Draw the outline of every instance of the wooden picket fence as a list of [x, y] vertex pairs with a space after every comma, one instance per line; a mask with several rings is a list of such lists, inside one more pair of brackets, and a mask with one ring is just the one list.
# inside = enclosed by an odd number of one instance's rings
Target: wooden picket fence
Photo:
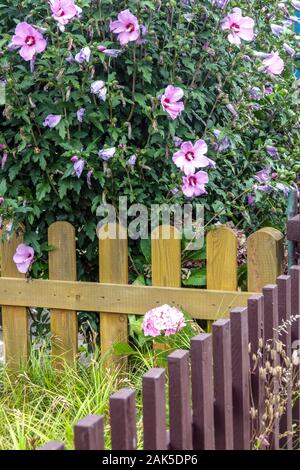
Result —
[[[300, 399], [293, 395], [292, 380], [299, 381], [299, 366], [293, 367], [289, 385], [285, 386], [286, 394], [281, 390], [281, 397], [286, 396], [284, 403], [285, 411], [277, 419], [275, 413], [280, 404], [275, 401], [271, 411], [261, 370], [267, 366], [265, 352], [254, 367], [253, 353], [266, 350], [270, 340], [274, 340], [271, 362], [273, 369], [280, 364], [288, 370], [290, 366], [284, 361], [284, 357], [291, 357], [291, 343], [300, 338], [300, 320], [290, 323], [281, 335], [278, 327], [282, 322], [290, 319], [292, 313], [300, 316], [300, 266], [293, 266], [289, 275], [278, 276], [277, 285], [266, 285], [262, 293], [248, 298], [247, 307], [231, 309], [230, 319], [220, 319], [213, 323], [212, 334], [200, 334], [191, 340], [191, 351], [177, 350], [169, 355], [167, 373], [164, 368], [151, 369], [143, 378], [143, 442], [139, 445], [145, 450], [246, 450], [254, 447], [253, 437], [263, 435], [266, 430], [263, 418], [265, 412], [274, 414], [275, 418], [266, 437], [258, 448], [263, 449], [300, 449]], [[136, 450], [137, 444], [135, 390], [123, 389], [113, 394], [110, 400], [110, 425], [112, 450]], [[74, 425], [74, 444], [76, 450], [104, 450], [104, 416], [92, 415]], [[64, 443], [52, 442], [45, 445], [41, 450], [64, 450]], [[270, 391], [279, 397], [279, 387], [276, 374]], [[256, 415], [250, 416], [250, 408], [256, 409]], [[168, 400], [166, 400], [166, 377], [168, 384]], [[278, 347], [281, 343], [285, 344], [284, 351]]]
[[261, 292], [262, 287], [266, 284], [274, 282], [282, 272], [283, 260], [283, 235], [277, 230], [270, 228], [261, 229], [248, 238], [248, 292], [238, 291], [237, 272], [237, 234], [225, 225], [209, 231], [206, 241], [207, 247], [207, 290], [181, 288], [181, 242], [174, 227], [167, 227], [170, 232], [170, 239], [164, 239], [163, 232], [166, 227], [160, 227], [152, 233], [152, 287], [128, 285], [128, 243], [125, 230], [120, 225], [103, 227], [103, 231], [116, 230], [116, 239], [101, 237], [99, 243], [99, 276], [101, 283], [77, 282], [76, 265], [76, 236], [74, 227], [66, 222], [56, 222], [49, 227], [48, 242], [55, 249], [49, 253], [49, 280], [28, 280], [17, 271], [13, 258], [16, 248], [23, 240], [22, 234], [17, 234], [10, 242], [0, 242], [1, 277], [0, 282], [0, 303], [2, 310], [3, 334], [6, 360], [13, 365], [27, 360], [28, 354], [28, 307], [46, 307], [51, 309], [52, 354], [72, 363], [77, 353], [77, 340], [78, 334], [77, 311], [101, 312], [101, 352], [106, 353], [115, 341], [128, 339], [128, 328], [127, 315], [132, 314], [141, 315], [152, 308], [166, 303], [183, 308], [194, 318], [211, 321], [228, 317], [230, 310], [237, 306], [245, 306], [251, 293]]
[[49, 280], [29, 280], [17, 271], [13, 258], [16, 248], [23, 240], [22, 234], [16, 234], [12, 240], [0, 243], [1, 276], [0, 281], [0, 304], [2, 308], [2, 322], [6, 361], [15, 366], [28, 358], [28, 307], [45, 307], [51, 309], [52, 352], [55, 357], [62, 357], [71, 363], [78, 353], [77, 342], [78, 332], [77, 311], [101, 312], [101, 352], [106, 353], [115, 341], [128, 339], [128, 327], [127, 316], [131, 314], [142, 315], [152, 308], [166, 303], [183, 308], [194, 318], [210, 321], [228, 317], [232, 308], [247, 305], [247, 301], [252, 294], [261, 292], [264, 285], [275, 282], [278, 275], [283, 272], [283, 236], [278, 230], [271, 228], [264, 228], [252, 234], [247, 240], [248, 258], [248, 292], [243, 292], [238, 289], [237, 262], [237, 234], [227, 226], [221, 226], [209, 231], [206, 238], [207, 252], [207, 289], [181, 288], [181, 242], [174, 227], [167, 227], [171, 235], [170, 239], [164, 239], [163, 233], [166, 226], [156, 229], [152, 234], [152, 287], [128, 285], [128, 243], [125, 230], [119, 225], [104, 226], [102, 231], [116, 230], [116, 239], [99, 239], [99, 277], [101, 282], [77, 282], [76, 265], [76, 236], [74, 227], [66, 222], [56, 222], [49, 227], [48, 243], [55, 248], [49, 252]]

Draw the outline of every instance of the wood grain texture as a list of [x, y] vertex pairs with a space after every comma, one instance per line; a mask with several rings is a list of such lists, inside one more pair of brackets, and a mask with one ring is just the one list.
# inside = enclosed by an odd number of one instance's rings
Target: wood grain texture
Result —
[[300, 213], [289, 220], [287, 224], [287, 239], [290, 241], [296, 242], [300, 242]]
[[234, 450], [250, 450], [250, 398], [249, 375], [249, 355], [248, 346], [249, 342], [248, 321], [248, 313], [247, 308], [237, 308], [232, 310], [230, 318], [231, 322], [231, 343], [232, 365], [232, 381], [233, 403], [233, 418], [234, 440]]
[[[176, 228], [168, 225], [162, 225], [153, 230], [151, 237], [151, 252], [152, 274], [152, 286], [177, 287], [181, 287], [181, 242], [179, 234]], [[167, 345], [153, 341], [153, 350], [158, 352], [157, 359], [157, 367], [159, 364], [159, 351], [163, 351], [168, 349]]]
[[[292, 313], [295, 317], [300, 315], [300, 265], [295, 265], [290, 269], [291, 281], [291, 309]], [[293, 408], [292, 412], [293, 422], [295, 426], [295, 432], [293, 438], [293, 444], [294, 448], [299, 447], [300, 437], [300, 400], [296, 398]], [[299, 351], [300, 325], [300, 319], [299, 316], [297, 320], [292, 322], [291, 329], [291, 334], [292, 348], [293, 352], [295, 351]], [[294, 367], [294, 388], [297, 389], [298, 385], [296, 385], [300, 379], [300, 364]]]
[[123, 389], [111, 396], [110, 401], [111, 434], [112, 444], [112, 450], [136, 450], [137, 444], [136, 414], [135, 395], [135, 390]]
[[[207, 246], [207, 289], [216, 290], [233, 291], [237, 290], [237, 237], [233, 230], [225, 226], [220, 226], [208, 232], [206, 240]], [[212, 322], [208, 322], [208, 331], [211, 332], [212, 326]]]
[[[9, 302], [6, 306], [5, 302], [1, 302], [2, 308], [2, 320], [4, 347], [5, 359], [11, 370], [17, 369], [20, 364], [26, 362], [28, 358], [29, 347], [28, 336], [28, 315], [26, 306], [12, 306]], [[13, 261], [13, 257], [19, 244], [23, 243], [23, 237], [21, 233], [15, 233], [10, 241], [2, 241], [3, 232], [0, 230], [0, 252], [1, 276], [5, 276], [24, 280], [25, 276], [18, 271], [14, 262]], [[11, 290], [11, 295], [15, 297], [15, 292]]]
[[191, 339], [191, 368], [193, 415], [193, 449], [198, 450], [215, 450], [214, 420], [214, 398], [213, 375], [212, 334], [200, 334]]
[[283, 261], [284, 257], [283, 246], [283, 234], [274, 228], [263, 228], [250, 236], [247, 241], [248, 258], [247, 262], [248, 266], [248, 291], [257, 292], [261, 292], [265, 285], [275, 283], [278, 276], [282, 274], [283, 270]]
[[[121, 225], [110, 224], [103, 227], [99, 233], [99, 277], [101, 283], [128, 284], [128, 248], [127, 231]], [[111, 315], [110, 312], [103, 309], [100, 315], [101, 349], [102, 356], [106, 354], [111, 350], [114, 343], [119, 341], [128, 342], [128, 325], [127, 316], [123, 314], [122, 308], [119, 310], [118, 315]], [[114, 363], [124, 367], [127, 362], [126, 358], [114, 358]], [[116, 234], [116, 238], [105, 238], [104, 233], [110, 232]]]
[[233, 413], [232, 390], [232, 372], [231, 349], [231, 329], [230, 320], [222, 320], [216, 321], [213, 325], [213, 359], [214, 381], [214, 413], [215, 435], [215, 442], [216, 450], [233, 450], [234, 443], [233, 436]]
[[190, 450], [193, 448], [192, 429], [192, 419], [190, 399], [190, 378], [189, 355], [189, 351], [177, 350], [170, 354], [168, 357], [169, 389], [169, 402], [170, 424], [170, 448], [175, 451], [182, 450]]
[[[278, 277], [277, 281], [278, 291], [278, 317], [279, 325], [285, 323], [285, 329], [279, 333], [279, 339], [285, 347], [285, 351], [288, 358], [292, 358], [291, 337], [291, 326], [289, 323], [291, 315], [291, 277], [289, 276], [283, 275]], [[280, 449], [285, 449], [292, 450], [293, 442], [292, 435], [292, 377], [286, 384], [286, 408], [284, 413], [280, 420], [280, 434], [285, 436], [280, 439]], [[285, 363], [283, 358], [279, 358], [282, 366], [285, 367]]]
[[[153, 286], [177, 287], [181, 287], [181, 242], [178, 231], [174, 227], [164, 226], [160, 226], [153, 231], [151, 244], [152, 254], [152, 282]], [[168, 229], [170, 232], [170, 239], [164, 239], [164, 230], [168, 234]]]
[[237, 290], [237, 237], [233, 230], [225, 226], [221, 226], [208, 232], [207, 237], [207, 288], [213, 290], [213, 289], [229, 291], [233, 291]]
[[165, 377], [165, 369], [160, 368], [156, 368], [151, 370], [143, 376], [143, 420], [144, 450], [167, 450], [166, 408], [165, 386], [166, 382]]
[[[275, 347], [278, 340], [278, 289], [277, 285], [273, 284], [265, 286], [263, 289], [264, 303], [264, 336], [265, 344], [269, 343], [274, 350]], [[275, 450], [279, 450], [279, 419], [274, 418], [269, 440], [270, 442], [270, 449]], [[267, 357], [271, 363], [272, 367], [277, 367], [279, 364], [279, 356], [277, 351], [273, 357]], [[276, 397], [279, 392], [279, 382], [277, 377], [273, 377], [273, 387], [272, 391]], [[275, 415], [278, 405], [274, 403], [273, 409]]]
[[252, 435], [259, 435], [263, 433], [263, 424], [262, 417], [264, 413], [265, 401], [265, 386], [264, 379], [260, 376], [259, 371], [263, 364], [263, 359], [261, 354], [260, 354], [264, 338], [263, 310], [264, 312], [264, 298], [262, 294], [250, 297], [248, 301], [248, 320], [249, 342], [251, 348], [250, 361], [251, 378], [250, 382], [253, 401], [251, 404], [257, 411], [257, 416], [251, 420]]
[[51, 442], [49, 442], [42, 447], [37, 450], [44, 451], [60, 451], [65, 450], [65, 444], [61, 442], [53, 441]]
[[246, 306], [248, 298], [255, 293], [245, 292], [236, 292], [214, 291], [198, 289], [145, 286], [118, 284], [107, 284], [80, 282], [37, 280], [27, 281], [9, 278], [0, 278], [0, 305], [45, 307], [81, 311], [102, 311], [117, 314], [121, 313], [127, 314], [143, 315], [149, 310], [156, 306], [160, 306], [167, 303], [172, 306], [182, 307], [195, 319], [215, 320], [221, 318], [227, 318], [231, 309], [240, 306]]
[[[76, 281], [77, 277], [76, 264], [76, 253], [75, 230], [73, 226], [67, 222], [56, 222], [51, 225], [48, 230], [48, 243], [55, 248], [49, 252], [49, 277], [51, 280], [72, 281]], [[53, 309], [51, 312], [52, 353], [54, 360], [54, 365], [58, 368], [62, 367], [63, 361], [73, 364], [78, 350], [78, 329], [77, 314], [75, 310], [68, 311], [63, 309]]]
[[76, 450], [91, 450], [95, 451], [104, 449], [104, 417], [97, 415], [90, 415], [76, 423], [74, 430], [74, 444]]

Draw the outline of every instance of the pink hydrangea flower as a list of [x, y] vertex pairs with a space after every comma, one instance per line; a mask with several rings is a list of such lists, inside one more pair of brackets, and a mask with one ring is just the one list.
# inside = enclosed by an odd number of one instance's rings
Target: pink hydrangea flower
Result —
[[20, 244], [17, 248], [13, 260], [14, 261], [19, 272], [25, 274], [29, 271], [33, 262], [34, 258], [34, 251], [31, 247], [24, 244]]
[[161, 103], [163, 108], [170, 116], [174, 121], [184, 110], [184, 103], [180, 99], [184, 96], [184, 92], [181, 88], [170, 85], [166, 88], [165, 92], [161, 98]]
[[181, 188], [185, 196], [190, 197], [200, 196], [203, 195], [207, 194], [207, 192], [205, 188], [205, 185], [209, 182], [209, 178], [207, 172], [201, 171], [197, 172], [197, 173], [183, 177], [183, 184]]
[[118, 35], [118, 39], [121, 45], [122, 46], [126, 46], [129, 42], [136, 41], [140, 36], [140, 27], [137, 19], [128, 9], [123, 11], [118, 14], [118, 20], [114, 21], [110, 23], [110, 31]]
[[43, 52], [47, 48], [47, 43], [42, 34], [36, 29], [26, 22], [23, 22], [18, 24], [15, 30], [15, 34], [12, 38], [11, 47], [15, 49], [20, 48], [19, 52], [21, 57], [26, 61], [30, 61], [39, 53]]
[[232, 13], [226, 16], [222, 24], [222, 30], [229, 31], [228, 39], [231, 44], [240, 45], [242, 39], [246, 41], [252, 41], [254, 37], [254, 20], [249, 17], [243, 17], [242, 12], [240, 8], [234, 8]]
[[74, 18], [79, 13], [78, 9], [79, 8], [75, 5], [74, 0], [50, 0], [50, 6], [53, 16], [53, 17], [59, 24], [64, 26], [64, 25], [68, 24], [70, 20]]
[[205, 167], [210, 166], [211, 160], [205, 156], [208, 150], [207, 145], [204, 140], [200, 139], [193, 146], [192, 142], [185, 142], [181, 144], [180, 150], [173, 155], [173, 161], [177, 167], [181, 169], [186, 175], [194, 174], [196, 169], [200, 167]]
[[1, 196], [0, 199], [0, 205], [4, 204], [5, 200], [5, 198]]
[[143, 331], [145, 336], [150, 336], [155, 337], [159, 336], [163, 333], [168, 336], [175, 334], [179, 331], [186, 326], [186, 324], [183, 313], [179, 309], [170, 306], [166, 304], [160, 307], [151, 310], [145, 314], [144, 320], [142, 326]]
[[263, 61], [263, 65], [262, 70], [266, 73], [270, 75], [280, 75], [282, 72], [284, 68], [284, 62], [280, 57], [278, 52], [273, 52], [267, 56]]

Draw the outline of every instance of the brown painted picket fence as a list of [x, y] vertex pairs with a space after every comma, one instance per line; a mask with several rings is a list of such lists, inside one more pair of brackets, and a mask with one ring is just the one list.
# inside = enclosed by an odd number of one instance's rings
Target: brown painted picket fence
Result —
[[164, 239], [163, 232], [166, 226], [156, 229], [152, 235], [152, 287], [128, 285], [128, 243], [125, 230], [120, 226], [110, 226], [111, 230], [116, 228], [116, 239], [101, 239], [99, 247], [99, 273], [100, 283], [77, 282], [76, 265], [76, 236], [74, 227], [66, 222], [56, 222], [49, 227], [48, 243], [55, 249], [49, 252], [49, 280], [29, 280], [17, 271], [13, 258], [16, 248], [23, 240], [22, 234], [17, 234], [9, 241], [0, 243], [1, 276], [0, 281], [0, 304], [2, 308], [2, 316], [5, 358], [13, 367], [28, 358], [28, 307], [45, 307], [51, 309], [52, 352], [54, 356], [62, 356], [71, 363], [77, 355], [77, 311], [101, 312], [101, 352], [106, 353], [115, 341], [128, 339], [128, 327], [127, 316], [131, 314], [142, 315], [152, 308], [166, 303], [183, 308], [194, 318], [211, 321], [228, 317], [231, 309], [238, 306], [245, 306], [252, 293], [259, 293], [265, 284], [275, 282], [278, 275], [282, 274], [283, 258], [283, 236], [279, 231], [272, 228], [264, 228], [252, 234], [247, 240], [248, 258], [248, 292], [242, 292], [238, 290], [237, 234], [227, 226], [221, 226], [209, 231], [206, 238], [207, 254], [207, 289], [181, 288], [181, 240], [177, 237], [175, 228], [167, 226], [171, 235], [170, 239]]
[[[247, 307], [233, 309], [230, 314], [230, 319], [220, 319], [213, 323], [212, 334], [200, 334], [191, 340], [191, 351], [177, 350], [168, 356], [168, 372], [161, 368], [149, 371], [143, 378], [143, 450], [192, 450], [235, 449], [246, 450], [251, 448], [253, 435], [264, 432], [262, 421], [266, 399], [264, 382], [260, 373], [260, 368], [265, 366], [263, 357], [255, 370], [253, 366], [252, 354], [258, 350], [261, 343], [267, 344], [271, 338], [277, 344], [284, 343], [286, 356], [291, 358], [291, 344], [300, 337], [300, 326], [299, 319], [287, 325], [286, 330], [280, 335], [279, 324], [290, 319], [291, 315], [300, 315], [300, 266], [293, 266], [289, 274], [278, 277], [276, 285], [268, 285], [263, 288], [263, 293], [249, 298]], [[110, 398], [110, 425], [112, 450], [135, 450], [137, 446], [135, 391], [130, 389], [121, 389]], [[292, 402], [296, 397], [292, 395], [292, 387], [287, 387], [287, 395], [284, 414], [279, 418], [274, 420], [268, 439], [270, 446], [263, 445], [261, 449], [299, 449], [300, 399], [297, 400], [292, 409]], [[104, 417], [95, 415], [85, 418], [74, 426], [74, 442], [76, 450], [104, 450]], [[64, 450], [64, 444], [56, 441], [45, 445], [42, 450]], [[281, 363], [282, 355], [279, 349], [273, 357], [273, 367]], [[166, 376], [168, 380], [168, 399], [169, 421], [167, 426]], [[299, 365], [294, 370], [294, 381], [299, 381]], [[252, 420], [250, 416], [250, 408], [257, 409], [257, 416]], [[272, 390], [276, 394], [276, 377]], [[274, 414], [278, 405], [274, 404]]]

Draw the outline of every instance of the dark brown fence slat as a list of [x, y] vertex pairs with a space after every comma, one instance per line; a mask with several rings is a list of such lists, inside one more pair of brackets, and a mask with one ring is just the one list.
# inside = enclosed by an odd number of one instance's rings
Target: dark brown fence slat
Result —
[[40, 450], [52, 451], [61, 450], [65, 450], [65, 446], [64, 443], [58, 442], [52, 441], [54, 442], [49, 442], [39, 449]]
[[263, 295], [254, 295], [248, 301], [248, 319], [249, 341], [251, 349], [250, 357], [251, 379], [251, 393], [252, 401], [250, 404], [257, 412], [256, 418], [253, 418], [251, 422], [252, 431], [252, 435], [260, 435], [262, 419], [261, 419], [264, 412], [264, 401], [265, 391], [264, 382], [259, 373], [259, 370], [262, 365], [262, 348], [264, 339], [263, 322], [263, 316], [264, 300]]
[[[290, 270], [291, 279], [292, 287], [292, 310], [291, 312], [292, 316], [300, 315], [300, 266], [293, 266]], [[292, 412], [293, 419], [293, 423], [295, 427], [295, 433], [293, 437], [294, 448], [300, 448], [300, 400], [298, 399], [295, 403]], [[292, 352], [297, 351], [300, 355], [300, 318], [295, 318], [292, 322], [291, 332], [292, 338]], [[294, 379], [296, 384], [300, 379], [300, 365], [294, 367]]]
[[193, 446], [194, 450], [215, 450], [214, 425], [214, 404], [213, 381], [212, 343], [212, 335], [208, 334], [200, 334], [191, 340], [191, 358], [192, 380], [193, 425]]
[[111, 396], [110, 401], [111, 434], [112, 442], [112, 450], [136, 450], [137, 444], [136, 419], [135, 390], [123, 389]]
[[249, 370], [249, 353], [248, 346], [249, 342], [248, 323], [248, 313], [247, 308], [237, 308], [232, 310], [230, 315], [231, 325], [231, 341], [232, 363], [233, 416], [234, 436], [234, 450], [250, 450], [250, 416], [249, 412], [250, 408]]
[[231, 357], [230, 320], [217, 320], [213, 325], [213, 347], [214, 369], [214, 395], [215, 399], [214, 410], [215, 436], [215, 444], [217, 450], [233, 450], [233, 425], [232, 402], [232, 380]]
[[[264, 332], [265, 344], [270, 344], [273, 350], [278, 339], [278, 289], [277, 285], [268, 285], [263, 288], [264, 302]], [[275, 418], [274, 420], [273, 431], [270, 436], [270, 448], [277, 450], [279, 449], [279, 420]], [[278, 395], [278, 381], [274, 376], [273, 381], [273, 391], [274, 395]], [[276, 367], [279, 363], [279, 359], [277, 353], [272, 361], [272, 367]], [[276, 407], [274, 407], [274, 411], [276, 414]], [[273, 339], [275, 341], [269, 341]]]
[[74, 442], [76, 450], [104, 450], [104, 416], [90, 415], [80, 421], [75, 425], [74, 430]]
[[166, 411], [165, 384], [165, 370], [160, 368], [155, 368], [143, 376], [143, 419], [144, 441], [144, 450], [167, 450]]
[[[291, 360], [291, 326], [289, 322], [291, 315], [291, 277], [282, 275], [278, 277], [277, 281], [278, 289], [278, 317], [279, 325], [284, 325], [284, 329], [280, 329], [278, 338], [285, 346], [286, 356]], [[286, 384], [287, 389], [286, 406], [285, 412], [280, 420], [280, 434], [286, 433], [286, 436], [280, 439], [280, 448], [292, 450], [292, 386], [291, 382]], [[284, 368], [286, 366], [283, 358], [282, 357], [281, 362]]]
[[169, 355], [168, 359], [169, 381], [169, 393], [170, 415], [170, 445], [172, 450], [192, 450], [192, 420], [190, 402], [190, 392], [189, 355], [189, 351], [178, 350]]

